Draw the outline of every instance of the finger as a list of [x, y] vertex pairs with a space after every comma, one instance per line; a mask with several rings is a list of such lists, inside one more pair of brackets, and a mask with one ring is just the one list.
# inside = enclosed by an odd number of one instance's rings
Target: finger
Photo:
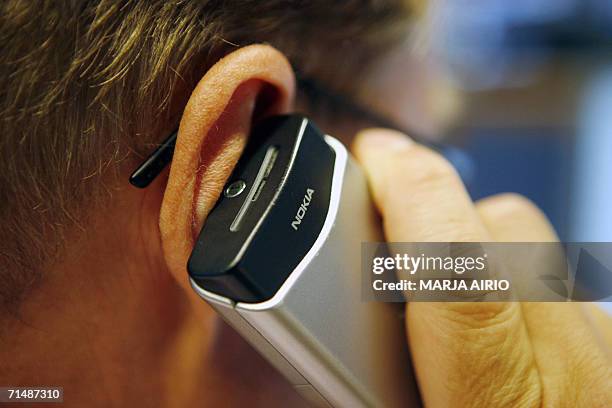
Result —
[[[610, 397], [612, 386], [605, 386], [610, 373], [606, 357], [610, 357], [609, 329], [604, 326], [610, 323], [609, 317], [591, 313], [594, 305], [547, 303], [522, 303], [522, 308], [524, 317], [531, 339], [542, 385], [543, 392], [547, 397], [548, 404], [552, 406], [561, 406], [572, 400], [575, 406], [594, 406]], [[535, 205], [525, 198], [515, 194], [502, 194], [479, 201], [476, 205], [478, 211], [490, 234], [495, 240], [503, 242], [540, 242], [557, 241], [556, 233], [544, 215]]]
[[476, 242], [488, 240], [488, 235], [457, 173], [449, 162], [437, 153], [421, 145], [415, 143], [401, 133], [389, 130], [379, 129], [361, 132], [355, 140], [354, 153], [364, 167], [367, 174], [375, 203], [383, 216], [384, 228], [388, 241], [405, 242]]
[[612, 407], [612, 363], [609, 346], [605, 345], [590, 322], [583, 303], [550, 303], [522, 303], [523, 311], [529, 332], [542, 384], [542, 389], [547, 398], [547, 405], [554, 406], [599, 407]]
[[493, 240], [499, 242], [554, 242], [558, 240], [556, 233], [544, 214], [534, 204], [524, 197], [517, 194], [498, 194], [481, 200], [476, 203], [476, 208], [481, 218]]
[[612, 358], [612, 316], [609, 314], [598, 305], [593, 303], [588, 303], [584, 305], [585, 311], [589, 320], [598, 330], [602, 347], [607, 353], [610, 358]]
[[[407, 326], [414, 366], [425, 405], [432, 407], [455, 406], [494, 406], [539, 404], [540, 388], [531, 348], [518, 303], [484, 303], [410, 303], [407, 309]], [[437, 154], [422, 146], [407, 141], [405, 136], [391, 131], [373, 130], [359, 134], [355, 144], [355, 154], [364, 167], [370, 183], [374, 200], [382, 215], [386, 237], [389, 241], [436, 242], [489, 241], [490, 237], [458, 176], [450, 164]]]

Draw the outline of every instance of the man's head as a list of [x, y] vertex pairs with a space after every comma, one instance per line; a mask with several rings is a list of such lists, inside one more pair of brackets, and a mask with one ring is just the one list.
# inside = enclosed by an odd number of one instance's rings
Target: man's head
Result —
[[[94, 234], [92, 220], [112, 208], [126, 188], [126, 175], [142, 155], [148, 153], [179, 122], [187, 100], [204, 73], [222, 57], [245, 45], [267, 42], [279, 50], [302, 72], [342, 90], [350, 89], [372, 59], [386, 49], [397, 36], [397, 22], [406, 17], [407, 7], [400, 1], [355, 0], [332, 5], [327, 1], [138, 1], [119, 2], [102, 0], [87, 2], [57, 1], [32, 2], [22, 1], [4, 1], [0, 12], [1, 66], [0, 106], [2, 139], [0, 147], [0, 301], [6, 307], [15, 306], [28, 288], [39, 282], [51, 265], [63, 260], [67, 246], [83, 241], [84, 236]], [[275, 104], [282, 90], [263, 80], [254, 96], [259, 109], [266, 110]], [[253, 62], [247, 58], [241, 62], [247, 69]], [[283, 109], [288, 109], [291, 101], [285, 100]]]
[[[319, 106], [321, 101], [308, 101], [295, 88], [293, 68], [333, 89], [353, 93], [366, 69], [399, 38], [410, 10], [401, 0], [303, 1], [256, 0], [114, 1], [6, 1], [0, 5], [0, 208], [0, 360], [14, 363], [0, 366], [1, 384], [71, 384], [73, 401], [92, 402], [86, 383], [104, 381], [101, 391], [125, 403], [144, 395], [159, 399], [150, 387], [167, 388], [179, 406], [220, 394], [210, 390], [229, 390], [221, 401], [241, 401], [241, 395], [253, 395], [276, 375], [237, 340], [224, 334], [210, 310], [187, 287], [186, 262], [195, 237], [240, 154], [253, 123], [263, 115], [293, 110], [296, 97], [300, 107]], [[145, 190], [134, 189], [127, 181], [130, 173], [180, 123], [172, 166]], [[231, 372], [240, 388], [231, 388], [219, 372]], [[273, 395], [292, 395], [283, 382]], [[232, 353], [211, 353], [221, 345]]]
[[[210, 309], [187, 287], [186, 263], [195, 237], [240, 154], [253, 124], [263, 115], [293, 110], [295, 101], [302, 107], [319, 106], [319, 101], [307, 101], [295, 86], [293, 68], [341, 92], [356, 92], [362, 74], [398, 37], [405, 25], [401, 23], [411, 11], [401, 0], [301, 1], [259, 0], [106, 1], [6, 1], [0, 5], [0, 253], [0, 362], [0, 383], [25, 385], [62, 384], [76, 406], [110, 405], [149, 406], [165, 402], [185, 407], [206, 401], [227, 406], [248, 402], [267, 406], [294, 398], [291, 389], [256, 355], [219, 323]], [[144, 191], [128, 185], [129, 173], [180, 123], [172, 165]]]

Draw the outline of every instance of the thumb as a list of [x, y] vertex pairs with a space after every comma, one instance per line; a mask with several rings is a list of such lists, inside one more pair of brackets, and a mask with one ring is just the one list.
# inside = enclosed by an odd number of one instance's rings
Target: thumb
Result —
[[[407, 306], [407, 330], [415, 371], [425, 405], [430, 407], [503, 406], [539, 406], [541, 391], [539, 378], [520, 303], [437, 303], [415, 302]], [[489, 241], [490, 237], [460, 179], [452, 167], [443, 157], [423, 146], [406, 141], [406, 135], [384, 130], [369, 130], [361, 133], [356, 139], [354, 153], [365, 169], [377, 208], [381, 212], [386, 237], [391, 242], [436, 242]]]

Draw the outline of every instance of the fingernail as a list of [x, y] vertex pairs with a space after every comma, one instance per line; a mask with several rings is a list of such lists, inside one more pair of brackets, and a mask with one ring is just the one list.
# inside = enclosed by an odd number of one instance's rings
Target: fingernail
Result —
[[386, 129], [367, 129], [359, 133], [360, 142], [364, 144], [369, 148], [380, 148], [396, 150], [401, 150], [409, 147], [415, 143], [409, 137], [402, 133], [394, 130]]

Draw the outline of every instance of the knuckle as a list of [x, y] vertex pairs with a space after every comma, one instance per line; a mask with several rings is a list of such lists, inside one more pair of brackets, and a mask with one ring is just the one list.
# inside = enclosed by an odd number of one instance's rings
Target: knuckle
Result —
[[538, 371], [522, 331], [517, 329], [520, 325], [520, 307], [518, 303], [499, 302], [475, 303], [447, 303], [439, 305], [437, 312], [445, 317], [439, 321], [444, 327], [448, 341], [445, 345], [450, 354], [455, 356], [458, 375], [454, 377], [457, 382], [455, 386], [457, 393], [462, 393], [464, 398], [460, 406], [507, 406], [540, 407], [542, 392]]
[[405, 181], [410, 183], [411, 188], [417, 187], [421, 185], [429, 185], [447, 181], [450, 179], [458, 179], [457, 173], [453, 166], [440, 154], [427, 148], [421, 146], [396, 154], [389, 162], [389, 166], [393, 168], [395, 173]]
[[503, 329], [513, 319], [517, 318], [517, 305], [513, 303], [501, 302], [461, 302], [457, 303], [448, 303], [441, 306], [446, 316], [446, 320], [466, 329]]
[[530, 200], [524, 196], [516, 193], [502, 193], [482, 200], [477, 205], [482, 209], [484, 209], [488, 212], [500, 216], [511, 216], [516, 214], [533, 213], [539, 214], [540, 212], [539, 208]]

